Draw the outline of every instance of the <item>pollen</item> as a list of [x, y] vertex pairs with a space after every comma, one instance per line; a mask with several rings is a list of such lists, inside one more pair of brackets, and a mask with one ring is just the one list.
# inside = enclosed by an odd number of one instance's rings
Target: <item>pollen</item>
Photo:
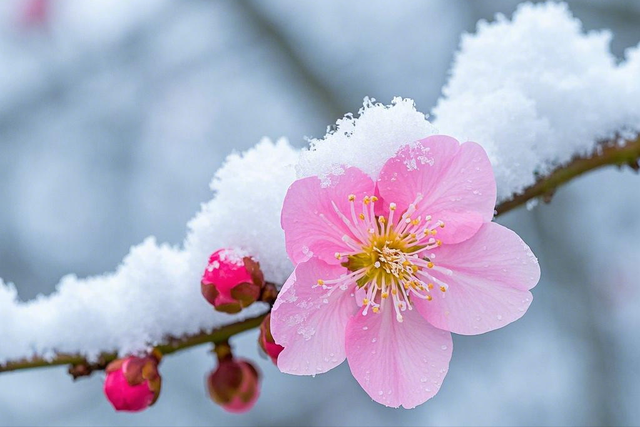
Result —
[[365, 220], [365, 216], [364, 213], [360, 213], [359, 216], [359, 217], [361, 220]]
[[381, 295], [382, 298], [384, 299], [388, 298], [389, 295], [388, 292], [383, 292]]
[[439, 288], [441, 292], [446, 292], [446, 290], [447, 290], [445, 286], [440, 286], [440, 288]]
[[427, 267], [431, 269], [432, 268], [434, 267], [434, 263], [432, 262], [428, 262]]
[[320, 286], [324, 285], [324, 280], [320, 279], [318, 279], [317, 282], [318, 285]]
[[364, 298], [362, 302], [364, 306], [365, 305], [368, 305], [370, 301], [369, 300], [368, 298]]
[[372, 196], [371, 199], [372, 202], [377, 202], [379, 200], [378, 197], [374, 196]]
[[364, 204], [368, 204], [367, 205], [370, 203], [370, 198], [367, 196], [365, 196], [363, 200]]
[[434, 298], [430, 295], [427, 295], [426, 298], [429, 302], [430, 301]]
[[378, 313], [379, 312], [379, 308], [377, 307], [373, 307], [372, 310], [374, 313]]
[[436, 242], [437, 246], [441, 246], [442, 245], [442, 241], [440, 240], [436, 240]]
[[428, 283], [428, 284], [427, 286], [429, 290], [432, 290], [434, 287], [433, 283]]

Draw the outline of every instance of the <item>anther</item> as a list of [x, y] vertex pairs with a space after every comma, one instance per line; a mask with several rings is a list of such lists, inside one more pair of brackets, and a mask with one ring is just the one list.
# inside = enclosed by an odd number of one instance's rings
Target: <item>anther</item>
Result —
[[433, 299], [431, 295], [427, 295], [426, 299], [429, 301], [431, 301]]
[[378, 313], [379, 312], [379, 308], [377, 307], [373, 307], [372, 310], [374, 313]]
[[351, 202], [355, 201], [356, 196], [354, 194], [350, 194], [348, 197], [348, 200]]
[[442, 241], [440, 240], [436, 240], [436, 242], [437, 246], [441, 246], [442, 245]]
[[384, 299], [388, 298], [389, 295], [388, 292], [383, 292], [381, 295], [382, 298]]
[[365, 216], [364, 213], [360, 213], [359, 216], [359, 217], [361, 220], [365, 220]]
[[341, 259], [341, 254], [337, 252], [335, 254], [335, 258], [339, 260]]
[[434, 287], [433, 283], [428, 283], [428, 284], [427, 286], [429, 290], [432, 290]]
[[434, 263], [432, 262], [428, 262], [427, 266], [428, 268], [432, 268], [434, 267]]
[[318, 279], [317, 282], [318, 285], [320, 286], [324, 285], [324, 281], [322, 279]]
[[365, 305], [368, 305], [370, 301], [369, 300], [368, 298], [364, 298], [362, 302], [364, 306]]
[[386, 220], [384, 216], [380, 216], [379, 218], [379, 222], [382, 224], [385, 224], [386, 222]]
[[372, 202], [377, 202], [378, 200], [379, 199], [375, 196], [372, 196], [371, 199]]
[[447, 290], [445, 286], [440, 286], [440, 291], [445, 292], [447, 291], [445, 290]]
[[370, 202], [370, 198], [367, 196], [365, 196], [363, 200], [363, 201], [365, 204], [369, 204]]
[[395, 204], [397, 203], [392, 203], [394, 202], [390, 203], [389, 208], [389, 209], [393, 211], [396, 210], [397, 205]]

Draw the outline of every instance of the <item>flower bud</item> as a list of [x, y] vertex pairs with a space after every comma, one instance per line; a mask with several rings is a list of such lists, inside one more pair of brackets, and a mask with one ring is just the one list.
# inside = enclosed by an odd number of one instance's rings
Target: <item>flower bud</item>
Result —
[[161, 379], [158, 368], [159, 355], [140, 357], [131, 356], [123, 359], [118, 359], [110, 363], [106, 369], [107, 376], [104, 385], [104, 391], [108, 399], [117, 411], [139, 412], [154, 404], [159, 396], [161, 385]]
[[210, 256], [209, 263], [202, 276], [201, 289], [203, 296], [213, 305], [216, 310], [228, 313], [236, 313], [255, 302], [260, 296], [261, 290], [264, 285], [264, 279], [258, 263], [248, 256], [243, 256], [230, 249], [222, 249], [215, 252]]
[[212, 400], [222, 406], [226, 411], [234, 413], [242, 413], [248, 411], [253, 407], [259, 396], [260, 392], [260, 374], [252, 364], [248, 361], [240, 359], [227, 358], [219, 361], [218, 367], [209, 376], [207, 380], [208, 391]]
[[271, 359], [273, 363], [277, 365], [277, 358], [280, 353], [284, 348], [280, 345], [276, 343], [271, 333], [270, 326], [270, 312], [265, 318], [262, 323], [260, 327], [259, 344], [262, 349]]

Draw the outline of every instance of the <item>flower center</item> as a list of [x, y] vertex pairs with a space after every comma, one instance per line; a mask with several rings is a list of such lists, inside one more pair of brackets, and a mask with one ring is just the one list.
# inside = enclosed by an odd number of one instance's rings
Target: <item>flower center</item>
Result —
[[362, 212], [356, 216], [355, 195], [348, 196], [351, 206], [351, 219], [340, 212], [334, 203], [334, 209], [348, 227], [355, 239], [351, 235], [344, 234], [342, 240], [350, 247], [351, 251], [334, 254], [350, 272], [337, 279], [327, 281], [319, 279], [317, 285], [332, 291], [337, 284], [343, 289], [354, 283], [364, 294], [362, 301], [364, 316], [370, 310], [377, 314], [388, 304], [392, 304], [399, 322], [403, 320], [402, 311], [412, 309], [411, 298], [415, 297], [431, 301], [435, 281], [443, 296], [449, 286], [430, 274], [430, 269], [440, 270], [451, 275], [451, 271], [434, 265], [435, 254], [428, 252], [441, 245], [441, 241], [436, 239], [437, 229], [445, 227], [443, 221], [433, 221], [431, 216], [415, 216], [417, 205], [423, 197], [419, 194], [416, 199], [400, 217], [396, 219], [396, 203], [389, 203], [389, 217], [375, 216], [375, 204], [379, 199], [374, 196], [362, 199]]

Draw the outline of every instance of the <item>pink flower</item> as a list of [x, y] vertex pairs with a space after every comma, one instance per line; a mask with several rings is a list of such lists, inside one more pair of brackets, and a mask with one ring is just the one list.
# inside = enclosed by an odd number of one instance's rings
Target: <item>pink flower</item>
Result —
[[352, 374], [372, 399], [387, 406], [413, 408], [436, 395], [447, 372], [452, 352], [451, 332], [462, 334], [478, 334], [499, 328], [521, 317], [533, 301], [529, 290], [539, 281], [540, 271], [537, 261], [527, 245], [513, 231], [492, 222], [496, 198], [496, 186], [490, 162], [481, 146], [472, 142], [461, 144], [448, 136], [432, 136], [404, 147], [386, 163], [376, 181], [357, 168], [346, 167], [343, 174], [330, 176], [327, 183], [314, 176], [293, 182], [285, 198], [282, 215], [287, 251], [296, 268], [281, 290], [272, 312], [271, 330], [276, 342], [284, 347], [278, 358], [278, 367], [283, 372], [300, 375], [313, 375], [329, 371], [347, 358]]
[[249, 411], [255, 404], [259, 397], [260, 391], [260, 376], [257, 370], [248, 360], [228, 358], [220, 360], [217, 369], [210, 374], [207, 380], [207, 385], [210, 396], [213, 401], [221, 405], [226, 411], [234, 413], [241, 413]]
[[229, 313], [236, 313], [255, 302], [259, 298], [261, 290], [264, 285], [264, 279], [258, 263], [251, 258], [231, 249], [220, 249], [210, 256], [209, 263], [203, 274], [201, 285], [201, 290], [204, 297], [213, 305], [216, 310]]
[[104, 385], [104, 391], [108, 399], [117, 411], [139, 412], [154, 404], [159, 396], [161, 385], [161, 378], [157, 369], [158, 359], [153, 355], [146, 357], [131, 357], [116, 360], [110, 363], [106, 369], [107, 376]]
[[270, 326], [271, 322], [271, 315], [267, 314], [260, 326], [260, 332], [258, 341], [260, 346], [265, 353], [270, 357], [273, 363], [277, 365], [277, 359], [283, 348], [282, 346], [276, 343], [272, 335]]

